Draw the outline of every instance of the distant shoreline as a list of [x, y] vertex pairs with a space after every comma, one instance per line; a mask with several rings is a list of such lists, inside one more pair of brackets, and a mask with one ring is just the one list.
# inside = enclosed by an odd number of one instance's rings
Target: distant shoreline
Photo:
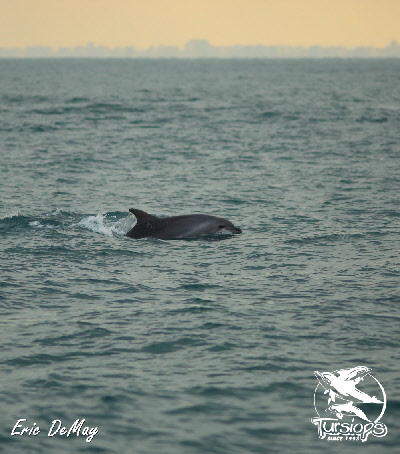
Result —
[[364, 61], [371, 61], [398, 60], [400, 57], [388, 57], [384, 56], [380, 57], [341, 57], [331, 56], [309, 57], [113, 57], [77, 56], [65, 57], [54, 56], [20, 57], [5, 57], [0, 55], [0, 61], [25, 61], [42, 60], [51, 61], [49, 60], [62, 61], [84, 60], [97, 61], [111, 60], [118, 61], [183, 61], [181, 62], [188, 61], [300, 61], [298, 60], [309, 61], [328, 60], [353, 61], [357, 60]]
[[258, 45], [224, 47], [211, 45], [207, 40], [193, 40], [186, 43], [183, 49], [172, 46], [165, 46], [151, 47], [147, 49], [138, 49], [133, 46], [111, 48], [104, 46], [99, 46], [89, 43], [85, 46], [79, 46], [71, 48], [53, 48], [49, 46], [31, 46], [24, 48], [8, 48], [0, 47], [0, 58], [24, 59], [41, 58], [95, 58], [102, 59], [106, 58], [153, 59], [286, 59], [299, 59], [338, 58], [342, 59], [357, 58], [367, 59], [400, 58], [400, 44], [394, 40], [387, 47], [379, 48], [364, 46], [353, 48], [334, 46], [325, 47], [321, 46], [300, 47], [282, 46], [264, 46]]

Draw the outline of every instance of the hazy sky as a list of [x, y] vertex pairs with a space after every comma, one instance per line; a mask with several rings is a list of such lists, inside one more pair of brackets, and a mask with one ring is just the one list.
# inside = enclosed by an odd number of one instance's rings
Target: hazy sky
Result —
[[151, 46], [170, 45], [181, 47], [190, 39], [208, 39], [212, 45], [286, 45], [299, 46], [322, 45], [337, 45], [351, 47], [362, 45], [384, 47], [393, 39], [400, 41], [400, 0], [0, 0], [0, 47], [21, 47], [37, 45], [46, 45], [56, 47], [71, 47], [92, 42], [96, 45], [104, 45], [112, 47], [133, 45], [140, 49]]

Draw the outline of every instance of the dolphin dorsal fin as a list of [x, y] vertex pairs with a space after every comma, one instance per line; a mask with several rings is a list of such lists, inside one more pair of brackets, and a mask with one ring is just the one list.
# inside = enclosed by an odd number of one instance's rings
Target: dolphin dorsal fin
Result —
[[128, 210], [135, 216], [137, 220], [137, 224], [143, 224], [155, 219], [156, 219], [155, 216], [149, 214], [141, 210], [132, 208]]

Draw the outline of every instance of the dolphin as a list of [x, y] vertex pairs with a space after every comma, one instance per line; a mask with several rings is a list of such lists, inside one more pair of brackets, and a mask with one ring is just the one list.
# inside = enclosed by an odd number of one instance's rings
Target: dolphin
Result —
[[324, 411], [334, 413], [337, 418], [342, 419], [344, 415], [351, 416], [355, 415], [362, 419], [366, 421], [370, 421], [365, 413], [359, 408], [353, 405], [353, 402], [349, 401], [344, 404], [337, 404], [331, 405]]
[[348, 381], [348, 380], [352, 380], [356, 384], [357, 384], [362, 380], [364, 379], [365, 375], [369, 374], [372, 370], [373, 369], [363, 366], [359, 366], [349, 369], [344, 369], [336, 370], [335, 372], [338, 376], [340, 379]]
[[328, 372], [321, 372], [315, 371], [314, 373], [320, 383], [329, 394], [328, 405], [332, 400], [334, 403], [337, 396], [346, 401], [356, 401], [362, 403], [384, 403], [374, 396], [372, 397], [357, 388], [356, 385], [359, 381], [360, 375], [368, 373], [364, 370], [352, 371], [348, 374], [344, 374], [344, 370], [342, 370], [340, 375], [347, 377], [344, 379], [336, 376], [332, 373]]
[[137, 239], [148, 237], [162, 239], [173, 239], [193, 237], [206, 234], [225, 233], [233, 234], [242, 232], [240, 228], [236, 227], [229, 221], [223, 218], [201, 214], [185, 215], [161, 218], [149, 214], [143, 211], [132, 208], [128, 210], [137, 218], [137, 223], [131, 230], [126, 233], [126, 236]]

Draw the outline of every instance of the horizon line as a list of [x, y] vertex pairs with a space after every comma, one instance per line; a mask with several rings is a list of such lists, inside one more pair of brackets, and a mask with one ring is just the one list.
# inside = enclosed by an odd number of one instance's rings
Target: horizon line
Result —
[[23, 46], [4, 46], [0, 45], [0, 49], [10, 49], [45, 48], [49, 48], [53, 50], [65, 49], [88, 48], [105, 48], [109, 49], [130, 48], [132, 47], [139, 51], [143, 51], [155, 48], [175, 48], [183, 51], [189, 45], [196, 44], [205, 45], [212, 48], [225, 48], [248, 47], [278, 47], [301, 48], [321, 47], [322, 48], [341, 48], [349, 50], [359, 48], [368, 48], [383, 49], [387, 47], [395, 45], [396, 46], [400, 45], [397, 39], [393, 39], [385, 46], [381, 46], [381, 47], [370, 44], [354, 45], [346, 46], [338, 44], [334, 44], [324, 45], [315, 43], [307, 45], [303, 44], [294, 45], [290, 44], [243, 44], [217, 45], [211, 44], [209, 40], [204, 38], [194, 38], [186, 41], [186, 43], [182, 46], [170, 44], [161, 44], [153, 45], [143, 48], [137, 47], [133, 44], [118, 45], [114, 46], [105, 44], [96, 44], [92, 41], [88, 41], [84, 44], [69, 45], [61, 45], [57, 46], [48, 44], [34, 44]]
[[48, 58], [79, 57], [118, 58], [276, 58], [335, 57], [339, 58], [360, 57], [366, 58], [389, 57], [400, 57], [400, 46], [397, 40], [393, 40], [385, 47], [364, 46], [348, 47], [336, 45], [325, 46], [321, 45], [300, 46], [284, 45], [243, 45], [215, 46], [205, 39], [193, 39], [186, 42], [183, 48], [176, 46], [167, 45], [151, 46], [141, 50], [132, 45], [111, 47], [104, 45], [96, 45], [92, 42], [71, 47], [57, 47], [45, 45], [37, 45], [9, 48], [0, 46], [0, 58]]

